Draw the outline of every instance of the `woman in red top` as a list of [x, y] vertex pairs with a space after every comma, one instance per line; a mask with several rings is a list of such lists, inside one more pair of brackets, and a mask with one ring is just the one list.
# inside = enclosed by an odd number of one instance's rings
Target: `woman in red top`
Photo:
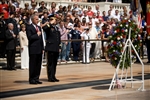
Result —
[[88, 6], [87, 16], [88, 15], [89, 16], [93, 16], [94, 12], [93, 14], [93, 11], [90, 10], [92, 9], [91, 6]]
[[97, 11], [97, 18], [102, 20], [103, 21], [104, 21], [102, 16], [100, 16], [100, 11]]

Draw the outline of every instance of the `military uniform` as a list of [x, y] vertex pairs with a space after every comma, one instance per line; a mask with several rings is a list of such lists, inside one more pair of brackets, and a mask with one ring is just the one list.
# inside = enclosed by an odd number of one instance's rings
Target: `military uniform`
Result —
[[2, 17], [3, 17], [3, 13], [0, 13], [0, 49], [1, 47], [0, 52], [0, 57], [5, 57], [5, 50], [6, 52], [5, 47], [5, 36], [6, 28], [6, 24]]
[[57, 26], [55, 25], [49, 25], [43, 28], [44, 32], [45, 30], [46, 36], [46, 43], [45, 50], [47, 53], [47, 71], [48, 81], [53, 82], [60, 81], [58, 80], [57, 80], [55, 76], [56, 72], [57, 60], [59, 56], [59, 49], [61, 48], [60, 45], [61, 42], [60, 37], [60, 33]]

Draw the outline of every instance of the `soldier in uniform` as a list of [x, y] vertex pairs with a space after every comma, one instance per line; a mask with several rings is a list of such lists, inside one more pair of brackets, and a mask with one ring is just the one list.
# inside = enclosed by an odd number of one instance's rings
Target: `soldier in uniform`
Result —
[[0, 57], [3, 57], [1, 58], [5, 57], [5, 50], [6, 52], [5, 47], [5, 36], [6, 28], [6, 24], [3, 18], [4, 18], [4, 17], [3, 13], [0, 13], [0, 49], [1, 47], [0, 52]]
[[51, 82], [59, 82], [59, 81], [56, 77], [55, 75], [56, 73], [57, 60], [58, 60], [60, 49], [61, 48], [60, 45], [61, 41], [60, 40], [60, 33], [57, 26], [56, 25], [56, 21], [55, 17], [51, 16], [50, 17], [50, 21], [49, 21], [50, 23], [43, 27], [44, 32], [45, 30], [46, 36], [46, 43], [45, 50], [47, 53], [47, 71], [48, 81]]

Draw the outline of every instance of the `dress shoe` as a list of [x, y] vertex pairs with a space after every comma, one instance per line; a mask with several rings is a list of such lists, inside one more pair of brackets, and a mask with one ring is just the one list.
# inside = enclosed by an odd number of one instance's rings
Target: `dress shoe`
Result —
[[12, 69], [8, 67], [7, 70], [11, 70]]
[[137, 60], [133, 63], [139, 63], [141, 62]]
[[54, 78], [55, 82], [59, 82], [59, 80], [55, 78], [55, 80]]
[[28, 83], [36, 85], [38, 83], [35, 81], [31, 81]]
[[48, 82], [55, 82], [55, 80], [53, 79], [48, 79]]
[[16, 68], [11, 68], [11, 70], [16, 70]]
[[38, 81], [35, 82], [38, 84], [42, 84], [42, 82]]
[[149, 63], [150, 63], [150, 61], [146, 62]]

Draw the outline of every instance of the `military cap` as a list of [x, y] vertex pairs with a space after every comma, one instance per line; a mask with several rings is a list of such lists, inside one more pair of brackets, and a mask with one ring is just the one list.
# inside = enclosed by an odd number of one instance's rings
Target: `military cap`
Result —
[[56, 19], [55, 15], [53, 14], [49, 15], [48, 17], [50, 20], [55, 19]]

